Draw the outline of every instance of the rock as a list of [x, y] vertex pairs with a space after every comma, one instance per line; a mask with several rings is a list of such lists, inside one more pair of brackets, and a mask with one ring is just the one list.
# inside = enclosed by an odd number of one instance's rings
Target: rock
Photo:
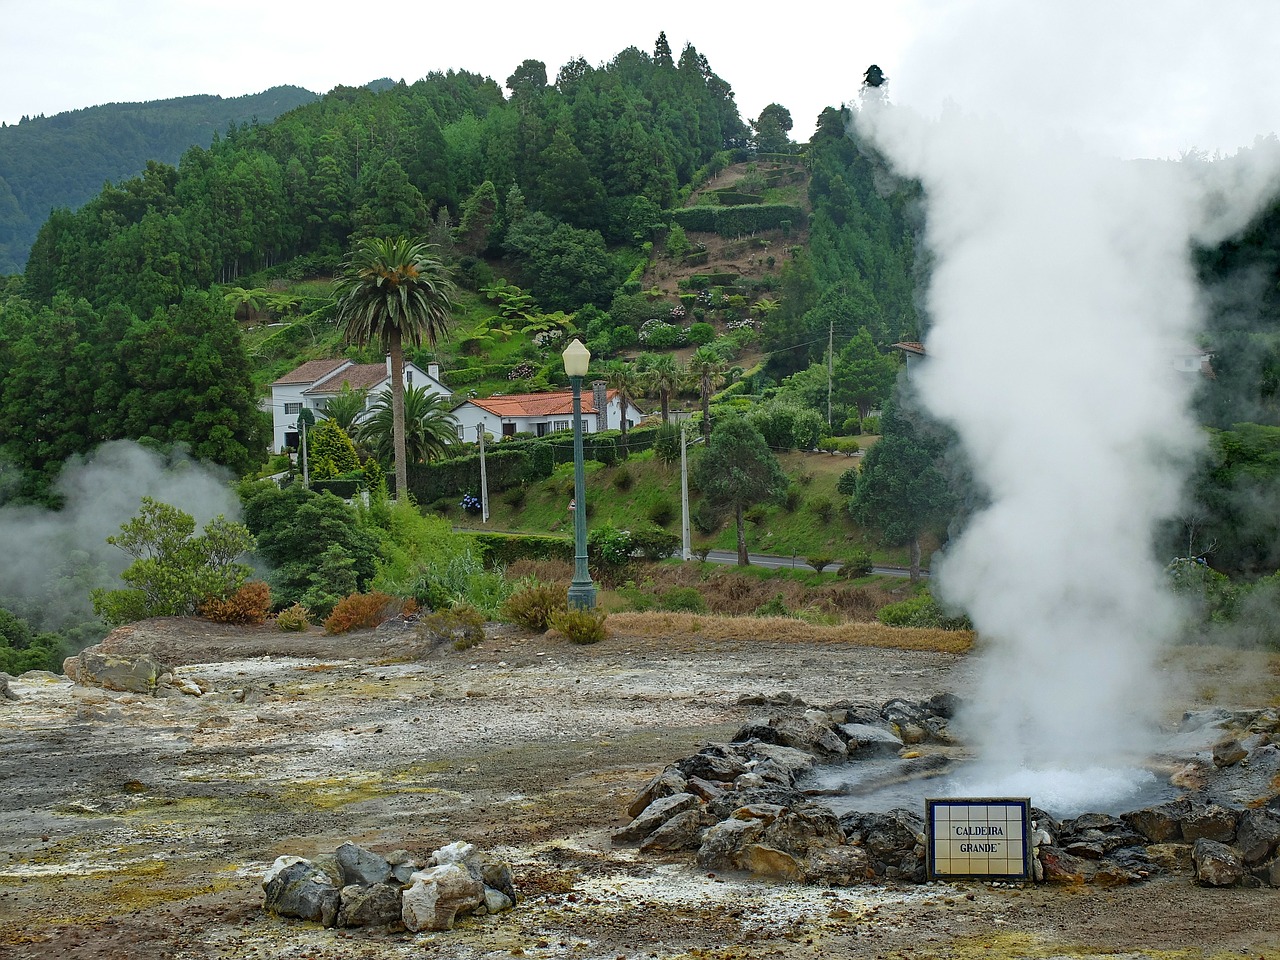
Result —
[[628, 805], [627, 814], [634, 818], [656, 800], [664, 797], [686, 792], [687, 785], [686, 778], [673, 766], [668, 766], [665, 770], [654, 776]]
[[897, 756], [904, 746], [904, 740], [886, 728], [858, 723], [847, 723], [838, 727], [838, 732], [848, 740], [848, 750], [852, 759], [859, 760], [868, 758]]
[[98, 652], [96, 648], [91, 647], [79, 653], [74, 671], [76, 683], [87, 686], [99, 686], [109, 690], [155, 695], [157, 687], [163, 678], [171, 673], [171, 668], [161, 663], [149, 654], [134, 656], [123, 656]]
[[1272, 887], [1280, 887], [1280, 856], [1253, 869], [1250, 874], [1259, 881]]
[[687, 792], [692, 793], [704, 802], [709, 802], [720, 796], [729, 785], [724, 783], [713, 783], [697, 777], [691, 777], [687, 782]]
[[734, 863], [737, 868], [746, 870], [755, 875], [777, 880], [800, 881], [804, 879], [804, 871], [795, 857], [788, 853], [763, 844], [752, 843], [744, 846], [734, 855]]
[[699, 866], [711, 870], [742, 869], [737, 858], [740, 850], [758, 841], [764, 834], [765, 825], [760, 820], [730, 818], [711, 826], [704, 834], [696, 859]]
[[473, 911], [484, 902], [484, 885], [473, 877], [465, 867], [457, 863], [447, 863], [414, 873], [412, 885], [402, 893], [401, 920], [410, 932], [451, 929], [457, 917]]
[[674, 816], [700, 804], [698, 797], [688, 793], [680, 793], [656, 800], [643, 810], [630, 824], [615, 831], [612, 836], [614, 842], [628, 843], [637, 842], [643, 839]]
[[903, 808], [896, 808], [886, 813], [868, 813], [854, 812], [841, 817], [839, 822], [847, 842], [865, 848], [877, 875], [900, 877], [923, 879], [925, 866], [922, 838], [924, 819], [914, 811]]
[[686, 851], [696, 850], [701, 846], [703, 829], [707, 826], [702, 808], [687, 809], [668, 820], [650, 834], [640, 845], [640, 850], [644, 853]]
[[799, 791], [783, 787], [772, 786], [754, 789], [726, 791], [707, 804], [708, 813], [715, 822], [731, 817], [739, 809], [756, 805], [773, 804], [780, 808], [808, 802], [806, 796]]
[[1225, 843], [1231, 842], [1235, 836], [1237, 820], [1236, 812], [1216, 804], [1193, 804], [1190, 812], [1179, 821], [1183, 840], [1192, 843], [1202, 839]]
[[384, 883], [391, 878], [392, 870], [391, 866], [383, 857], [347, 841], [335, 851], [343, 887], [352, 885], [369, 886]]
[[1083, 884], [1092, 873], [1092, 869], [1086, 862], [1067, 853], [1058, 847], [1048, 846], [1041, 848], [1039, 856], [1043, 869], [1044, 881], [1051, 883]]
[[775, 716], [766, 721], [755, 721], [742, 728], [732, 739], [733, 744], [746, 743], [754, 740], [764, 744], [773, 744], [798, 750], [816, 757], [830, 760], [843, 758], [847, 751], [844, 741], [838, 737], [829, 723], [819, 722], [803, 717]]
[[1225, 768], [1214, 768], [1205, 786], [1206, 795], [1215, 802], [1243, 807], [1253, 806], [1276, 795], [1276, 786], [1280, 781], [1280, 744], [1259, 742], [1244, 761]]
[[766, 827], [764, 837], [767, 845], [805, 859], [811, 851], [828, 847], [845, 845], [845, 837], [839, 819], [829, 807], [812, 803], [805, 803], [783, 809]]
[[847, 845], [813, 849], [803, 863], [807, 882], [839, 886], [847, 886], [874, 879], [875, 873], [867, 853], [863, 848]]
[[435, 850], [429, 859], [429, 866], [436, 866], [453, 863], [464, 863], [477, 854], [477, 848], [472, 844], [462, 841], [454, 841]]
[[1214, 765], [1219, 768], [1231, 766], [1239, 762], [1248, 756], [1248, 752], [1236, 738], [1227, 738], [1214, 744], [1212, 751], [1212, 757]]
[[923, 706], [929, 715], [945, 719], [954, 719], [962, 704], [961, 698], [952, 693], [944, 692], [935, 695], [928, 700], [924, 702]]
[[1150, 842], [1156, 844], [1174, 843], [1182, 839], [1181, 822], [1191, 811], [1191, 803], [1186, 797], [1162, 804], [1123, 814], [1121, 819]]
[[1179, 729], [1183, 732], [1192, 732], [1208, 728], [1222, 728], [1228, 725], [1231, 719], [1231, 714], [1227, 710], [1220, 708], [1213, 708], [1208, 710], [1190, 712], [1184, 713]]
[[1235, 886], [1243, 880], [1245, 875], [1244, 863], [1237, 851], [1223, 843], [1208, 839], [1202, 838], [1195, 841], [1192, 852], [1196, 882], [1204, 886], [1223, 887]]
[[756, 760], [756, 765], [751, 769], [755, 774], [763, 776], [762, 771], [773, 772], [781, 776], [786, 785], [791, 786], [797, 777], [813, 768], [817, 761], [813, 754], [797, 748], [762, 742], [749, 743], [746, 748], [750, 760]]
[[327, 928], [335, 925], [341, 901], [340, 890], [331, 883], [327, 875], [306, 860], [296, 860], [280, 869], [269, 871], [269, 880], [264, 880], [264, 909], [280, 917], [292, 917], [320, 923]]
[[675, 766], [686, 780], [694, 778], [706, 781], [716, 781], [724, 783], [733, 782], [739, 775], [748, 772], [749, 768], [746, 761], [736, 756], [728, 756], [704, 750], [704, 751], [677, 762]]
[[21, 698], [9, 688], [9, 681], [14, 678], [4, 673], [0, 673], [0, 701], [15, 701]]
[[514, 901], [500, 890], [486, 886], [484, 890], [484, 906], [487, 914], [494, 914], [512, 909], [514, 905]]
[[1237, 829], [1235, 845], [1247, 865], [1256, 866], [1271, 857], [1280, 845], [1280, 815], [1262, 809], [1247, 809], [1241, 814]]
[[371, 926], [399, 928], [403, 925], [402, 919], [401, 886], [394, 883], [376, 883], [370, 886], [350, 885], [342, 888], [340, 892], [340, 903], [336, 923], [338, 927], [360, 927]]
[[1180, 843], [1157, 843], [1146, 846], [1146, 853], [1156, 867], [1168, 873], [1179, 874], [1193, 873], [1194, 867], [1191, 845]]
[[397, 850], [388, 854], [386, 859], [391, 868], [392, 879], [403, 886], [409, 884], [412, 874], [418, 870], [418, 865], [410, 853], [404, 850]]

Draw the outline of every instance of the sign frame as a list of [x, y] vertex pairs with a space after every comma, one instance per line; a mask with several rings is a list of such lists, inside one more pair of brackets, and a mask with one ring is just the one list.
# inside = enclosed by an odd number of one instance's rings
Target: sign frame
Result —
[[926, 799], [926, 844], [928, 877], [935, 880], [966, 878], [1013, 881], [1032, 879], [1031, 803], [1030, 798], [987, 797], [983, 798], [946, 798]]

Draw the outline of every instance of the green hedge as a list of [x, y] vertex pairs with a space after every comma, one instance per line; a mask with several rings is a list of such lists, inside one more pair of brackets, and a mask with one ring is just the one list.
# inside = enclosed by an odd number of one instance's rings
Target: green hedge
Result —
[[760, 201], [760, 195], [743, 193], [730, 188], [725, 188], [715, 191], [721, 205], [727, 206], [758, 205]]
[[724, 237], [734, 237], [766, 230], [781, 229], [797, 222], [804, 222], [805, 214], [801, 207], [791, 204], [756, 204], [739, 206], [713, 206], [693, 207], [668, 211], [665, 215], [688, 231], [713, 232]]
[[575, 547], [573, 539], [533, 535], [516, 535], [493, 533], [477, 533], [472, 535], [476, 543], [480, 546], [485, 566], [489, 568], [503, 567], [521, 559], [534, 560], [555, 559], [573, 561], [575, 557]]
[[516, 364], [487, 364], [471, 367], [458, 368], [448, 371], [444, 378], [452, 388], [489, 380], [506, 378], [511, 371], [515, 369]]

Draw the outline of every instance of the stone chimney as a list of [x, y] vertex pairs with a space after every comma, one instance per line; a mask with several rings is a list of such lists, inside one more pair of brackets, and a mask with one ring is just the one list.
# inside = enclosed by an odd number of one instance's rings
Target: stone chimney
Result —
[[596, 432], [604, 431], [609, 429], [608, 421], [607, 390], [606, 382], [602, 380], [592, 381], [592, 393], [596, 414]]

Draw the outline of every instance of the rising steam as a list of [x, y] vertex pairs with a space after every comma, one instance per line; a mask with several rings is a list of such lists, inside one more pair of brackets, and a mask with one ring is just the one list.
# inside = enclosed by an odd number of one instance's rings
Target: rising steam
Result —
[[[1191, 243], [1216, 241], [1239, 229], [1278, 187], [1275, 144], [1260, 143], [1228, 160], [1135, 160], [1163, 142], [1169, 149], [1250, 145], [1280, 121], [1280, 105], [1252, 86], [1260, 17], [1269, 20], [1273, 39], [1280, 16], [1260, 4], [1231, 6], [1212, 18], [1186, 4], [1160, 4], [1150, 21], [1133, 15], [1143, 4], [1073, 3], [1068, 20], [1035, 3], [956, 4], [894, 76], [892, 103], [865, 102], [856, 122], [897, 170], [923, 183], [927, 204], [925, 244], [934, 261], [927, 292], [928, 360], [912, 378], [929, 411], [955, 426], [990, 502], [935, 565], [936, 591], [965, 608], [989, 647], [965, 733], [996, 778], [1016, 771], [1085, 771], [1124, 766], [1145, 753], [1162, 694], [1156, 654], [1176, 630], [1180, 612], [1152, 549], [1154, 529], [1179, 511], [1185, 478], [1202, 440], [1189, 408], [1197, 377], [1174, 372], [1173, 359], [1195, 344], [1202, 325], [1200, 294], [1190, 262]], [[1234, 143], [1205, 142], [1227, 130], [1249, 132]], [[938, 105], [968, 92], [973, 101]], [[1167, 46], [1152, 48], [1152, 30]]]
[[60, 473], [54, 489], [66, 505], [59, 512], [35, 507], [6, 507], [0, 510], [0, 597], [25, 602], [22, 609], [36, 630], [52, 630], [94, 619], [88, 591], [94, 587], [115, 587], [128, 558], [105, 540], [139, 512], [141, 497], [148, 496], [179, 508], [195, 517], [198, 528], [218, 514], [237, 519], [240, 503], [223, 472], [180, 455], [166, 457], [126, 440], [106, 443], [88, 456], [71, 458]]

